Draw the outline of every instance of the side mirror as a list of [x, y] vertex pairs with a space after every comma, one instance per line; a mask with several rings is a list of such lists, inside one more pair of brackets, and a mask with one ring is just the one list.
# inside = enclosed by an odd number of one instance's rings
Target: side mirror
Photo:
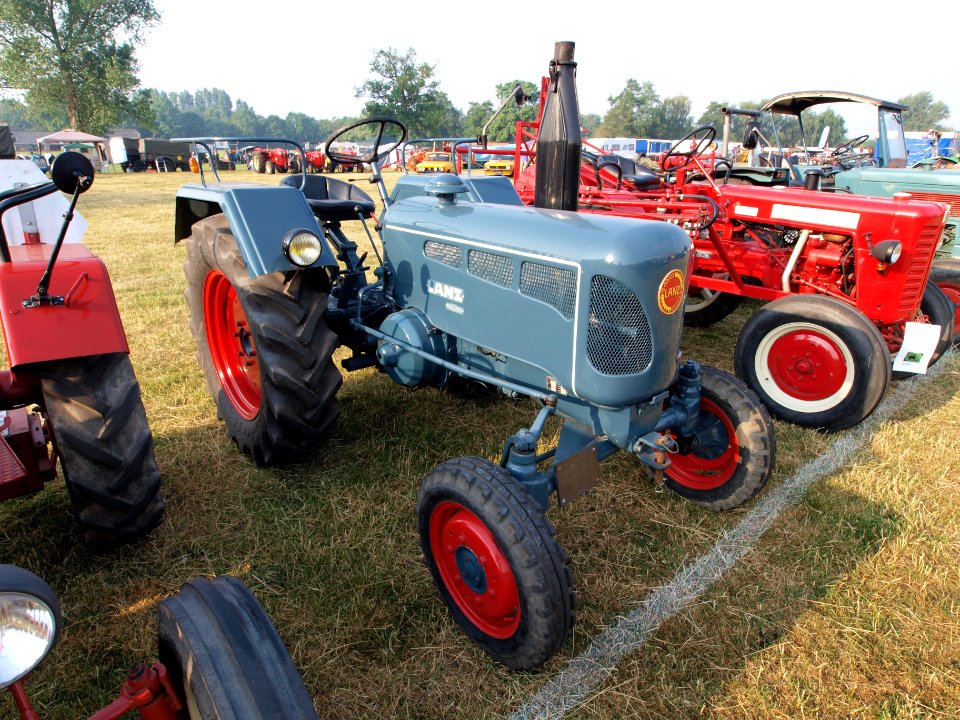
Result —
[[756, 148], [758, 144], [759, 124], [755, 121], [749, 121], [746, 125], [741, 143], [743, 148], [748, 150], [752, 150]]
[[94, 170], [91, 161], [82, 154], [75, 152], [65, 152], [55, 158], [50, 172], [52, 180], [61, 191], [71, 195], [75, 193], [79, 186], [79, 190], [82, 194], [92, 185], [94, 177]]

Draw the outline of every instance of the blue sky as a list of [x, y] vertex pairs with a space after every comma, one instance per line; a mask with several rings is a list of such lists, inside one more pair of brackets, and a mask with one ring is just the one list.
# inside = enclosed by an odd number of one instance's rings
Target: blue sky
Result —
[[[370, 76], [369, 65], [377, 49], [416, 50], [418, 60], [435, 65], [435, 77], [456, 107], [466, 111], [471, 101], [494, 100], [496, 84], [519, 78], [536, 82], [546, 71], [556, 41], [575, 41], [581, 112], [606, 113], [609, 97], [620, 92], [629, 78], [652, 82], [660, 96], [687, 95], [696, 118], [711, 100], [756, 100], [789, 91], [823, 89], [852, 91], [892, 100], [926, 89], [952, 109], [954, 123], [960, 127], [960, 65], [951, 39], [960, 5], [942, 0], [926, 1], [914, 15], [906, 7], [872, 2], [763, 2], [687, 0], [683, 3], [605, 2], [602, 10], [574, 13], [557, 4], [512, 3], [501, 0], [456, 4], [426, 0], [405, 5], [405, 14], [396, 14], [397, 3], [366, 0], [354, 12], [348, 4], [329, 5], [303, 0], [275, 0], [268, 4], [246, 0], [206, 0], [200, 4], [177, 0], [153, 0], [162, 17], [161, 25], [148, 31], [145, 44], [138, 50], [142, 85], [163, 90], [191, 90], [218, 87], [247, 102], [261, 115], [303, 112], [318, 118], [360, 114], [363, 103], [354, 92]], [[875, 127], [847, 118], [850, 131], [873, 132]], [[550, 8], [536, 15], [533, 7]]]

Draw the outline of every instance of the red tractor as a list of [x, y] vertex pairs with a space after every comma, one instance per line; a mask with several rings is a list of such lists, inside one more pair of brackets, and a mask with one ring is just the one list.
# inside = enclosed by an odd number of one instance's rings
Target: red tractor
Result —
[[[38, 491], [55, 476], [58, 459], [76, 517], [88, 544], [107, 546], [138, 539], [161, 522], [164, 506], [154, 448], [111, 282], [104, 263], [78, 242], [66, 242], [78, 196], [92, 185], [94, 174], [90, 161], [78, 153], [66, 152], [57, 157], [51, 171], [53, 182], [11, 183], [13, 187], [0, 190], [0, 316], [10, 369], [0, 371], [0, 501]], [[59, 212], [45, 212], [53, 198], [32, 204], [53, 194], [59, 189], [72, 197], [61, 225]], [[20, 170], [13, 164], [32, 162], [0, 159], [6, 178], [16, 178]], [[13, 156], [0, 148], [0, 158]]]
[[[180, 592], [159, 603], [157, 626], [159, 661], [151, 664], [137, 663], [130, 668], [117, 698], [91, 716], [89, 720], [117, 720], [134, 712], [145, 720], [218, 720], [229, 718], [288, 720], [316, 720], [314, 705], [287, 650], [265, 611], [250, 590], [235, 577], [221, 576], [211, 580], [196, 578], [186, 583]], [[38, 720], [38, 715], [26, 693], [27, 676], [51, 653], [59, 638], [63, 618], [59, 600], [50, 585], [32, 572], [13, 565], [0, 565], [0, 689], [11, 692], [20, 720]]]
[[294, 172], [300, 172], [299, 160], [293, 153], [289, 153], [286, 148], [268, 148], [249, 146], [241, 149], [248, 159], [248, 169], [260, 174], [268, 174]]
[[[904, 345], [907, 323], [914, 321], [939, 326], [935, 346], [919, 351], [907, 344], [922, 368], [936, 360], [952, 341], [954, 307], [941, 290], [927, 280], [946, 215], [944, 204], [909, 200], [909, 196], [885, 199], [819, 192], [813, 175], [805, 188], [776, 188], [729, 184], [722, 179], [727, 161], [707, 154], [716, 132], [705, 126], [677, 143], [662, 159], [662, 175], [620, 158], [576, 150], [579, 163], [578, 205], [581, 210], [672, 222], [689, 232], [695, 249], [685, 314], [686, 324], [699, 326], [717, 322], [735, 310], [745, 297], [769, 301], [755, 312], [740, 332], [735, 352], [735, 370], [776, 417], [798, 424], [834, 432], [852, 426], [870, 414], [883, 396], [891, 379], [891, 357]], [[514, 180], [519, 194], [528, 204], [553, 181], [538, 176], [536, 161]], [[518, 123], [518, 147], [536, 142], [540, 123]]]
[[[315, 174], [323, 172], [326, 167], [327, 160], [322, 150], [310, 150], [305, 152], [306, 172]], [[296, 170], [292, 172], [297, 172]]]

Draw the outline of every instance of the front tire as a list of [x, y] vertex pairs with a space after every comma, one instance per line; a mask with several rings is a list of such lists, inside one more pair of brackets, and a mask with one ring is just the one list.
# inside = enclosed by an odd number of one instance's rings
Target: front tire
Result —
[[200, 577], [189, 581], [177, 595], [165, 599], [159, 606], [157, 628], [160, 659], [184, 702], [190, 720], [305, 720], [317, 717], [312, 701], [286, 648], [263, 608], [246, 586], [235, 577], [221, 576], [211, 581]]
[[739, 507], [759, 492], [768, 481], [775, 463], [775, 433], [769, 415], [756, 396], [743, 382], [713, 367], [703, 366], [701, 370], [701, 394], [700, 417], [695, 431], [696, 445], [689, 453], [671, 455], [671, 465], [665, 472], [664, 484], [674, 492], [715, 512]]
[[96, 547], [107, 547], [138, 540], [161, 522], [165, 504], [161, 494], [161, 478], [154, 454], [153, 440], [142, 403], [139, 386], [127, 353], [112, 353], [44, 363], [40, 369], [43, 399], [71, 502], [86, 543]]
[[443, 599], [461, 629], [496, 660], [514, 669], [535, 669], [555, 654], [572, 631], [575, 598], [565, 552], [555, 539], [555, 530], [524, 487], [501, 467], [481, 458], [452, 459], [434, 468], [421, 482], [417, 504], [419, 537], [428, 568]]
[[184, 267], [187, 280], [186, 298], [190, 313], [190, 326], [210, 393], [216, 399], [219, 418], [224, 420], [229, 436], [261, 466], [293, 461], [313, 451], [330, 436], [340, 410], [335, 396], [343, 380], [332, 359], [339, 340], [324, 322], [327, 300], [325, 274], [298, 272], [287, 283], [280, 271], [250, 279], [232, 232], [222, 214], [197, 222], [186, 242], [187, 258]]
[[856, 425], [872, 412], [885, 394], [891, 379], [891, 364], [886, 343], [874, 324], [855, 308], [837, 299], [816, 295], [797, 295], [780, 298], [760, 307], [743, 326], [735, 348], [735, 372], [757, 395], [773, 416], [799, 425], [834, 432]]

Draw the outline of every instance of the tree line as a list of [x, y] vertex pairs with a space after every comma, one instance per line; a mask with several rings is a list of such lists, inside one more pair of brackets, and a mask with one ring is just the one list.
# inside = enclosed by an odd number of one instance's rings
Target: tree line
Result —
[[[0, 119], [19, 129], [53, 129], [65, 126], [100, 134], [110, 127], [134, 127], [146, 136], [274, 136], [318, 143], [355, 117], [315, 118], [299, 112], [261, 117], [248, 102], [217, 88], [172, 92], [140, 87], [134, 50], [146, 28], [160, 21], [152, 0], [0, 0], [0, 89], [18, 88], [25, 91], [24, 100], [0, 99]], [[491, 126], [487, 135], [495, 142], [513, 141], [516, 120], [533, 121], [537, 113], [535, 97], [540, 82], [513, 80], [495, 85], [496, 100], [471, 101], [465, 112], [455, 107], [434, 76], [435, 65], [418, 61], [412, 47], [405, 54], [390, 48], [377, 51], [370, 63], [370, 76], [356, 90], [356, 97], [365, 99], [362, 115], [390, 115], [406, 124], [412, 137], [472, 137], [478, 135], [502, 99], [509, 96], [518, 82], [534, 101], [521, 107], [509, 105]], [[630, 78], [621, 92], [609, 98], [605, 114], [583, 114], [580, 120], [587, 136], [677, 139], [700, 125], [723, 126], [720, 108], [724, 106], [758, 109], [764, 100], [713, 101], [696, 120], [691, 113], [691, 100], [684, 95], [660, 98], [652, 82]], [[903, 114], [907, 130], [943, 129], [950, 109], [926, 90], [897, 100], [910, 109]], [[830, 125], [833, 140], [845, 137], [844, 119], [830, 110], [804, 113], [808, 142], [814, 142], [824, 126]], [[786, 125], [775, 130], [781, 144], [789, 145], [801, 142], [795, 127]], [[742, 131], [743, 119], [735, 119], [733, 130], [738, 136]]]

